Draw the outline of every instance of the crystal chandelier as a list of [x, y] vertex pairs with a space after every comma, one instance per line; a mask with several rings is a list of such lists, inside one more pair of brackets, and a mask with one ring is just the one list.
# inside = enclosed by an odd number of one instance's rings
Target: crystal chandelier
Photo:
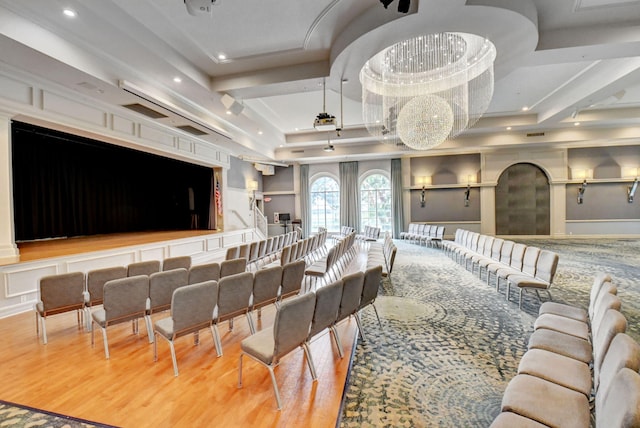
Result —
[[363, 117], [368, 131], [382, 142], [402, 148], [407, 147], [417, 150], [426, 150], [454, 137], [475, 124], [488, 107], [493, 93], [493, 64], [496, 54], [496, 48], [490, 41], [479, 36], [465, 33], [439, 33], [420, 36], [400, 42], [379, 52], [365, 64], [360, 73], [362, 88]]

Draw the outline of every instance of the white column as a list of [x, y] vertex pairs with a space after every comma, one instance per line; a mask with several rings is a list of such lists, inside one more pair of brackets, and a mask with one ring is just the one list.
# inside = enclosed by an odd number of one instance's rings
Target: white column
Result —
[[12, 168], [11, 141], [11, 115], [5, 112], [0, 111], [0, 264], [7, 264], [14, 263], [19, 261], [19, 252], [15, 242], [13, 199]]
[[403, 230], [406, 231], [411, 220], [411, 190], [410, 192], [411, 181], [410, 158], [404, 156], [401, 160], [402, 177], [403, 199], [402, 197], [403, 202], [404, 224]]
[[550, 233], [552, 237], [566, 236], [566, 185], [563, 183], [559, 184], [550, 184]]
[[494, 236], [496, 232], [495, 222], [496, 224], [495, 215], [495, 186], [484, 186], [480, 188], [481, 210], [481, 222], [480, 233]]

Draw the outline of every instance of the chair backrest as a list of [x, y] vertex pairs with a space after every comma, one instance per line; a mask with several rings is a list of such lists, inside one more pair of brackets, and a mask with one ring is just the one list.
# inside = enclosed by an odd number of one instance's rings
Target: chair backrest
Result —
[[160, 261], [156, 260], [151, 260], [149, 261], [145, 261], [132, 263], [128, 265], [127, 270], [127, 276], [150, 275], [153, 273], [160, 271]]
[[615, 376], [613, 380], [603, 404], [600, 409], [596, 408], [596, 427], [627, 428], [636, 427], [640, 426], [640, 384], [640, 374], [628, 368], [622, 368]]
[[551, 284], [556, 273], [557, 267], [559, 260], [559, 256], [557, 253], [547, 250], [541, 250], [536, 264], [536, 272], [535, 274], [536, 278], [540, 279], [550, 284]]
[[509, 265], [510, 265], [513, 248], [514, 248], [515, 244], [514, 242], [509, 240], [505, 240], [503, 243], [500, 253], [500, 256], [499, 261], [504, 264]]
[[485, 240], [484, 246], [482, 250], [482, 254], [487, 257], [490, 257], [491, 255], [493, 243], [495, 239], [495, 238], [491, 236], [487, 236]]
[[504, 240], [500, 238], [495, 238], [491, 247], [491, 253], [489, 257], [492, 259], [497, 261], [500, 260], [500, 256], [502, 247], [504, 242]]
[[177, 289], [188, 284], [188, 271], [182, 268], [159, 272], [154, 273], [149, 276], [149, 289], [150, 311], [154, 312], [170, 309], [173, 292]]
[[258, 241], [254, 241], [249, 244], [249, 252], [248, 261], [252, 263], [253, 262], [255, 262], [258, 258], [259, 243]]
[[338, 322], [350, 316], [358, 310], [364, 282], [364, 272], [356, 272], [351, 274], [346, 275], [342, 277], [343, 285], [343, 292], [337, 318]]
[[620, 310], [621, 306], [621, 300], [615, 295], [607, 292], [604, 288], [601, 297], [597, 300], [597, 305], [594, 309], [593, 316], [591, 319], [591, 330], [594, 337], [596, 336], [600, 328], [603, 319], [608, 309]]
[[267, 244], [266, 240], [261, 240], [260, 242], [259, 240], [258, 253], [258, 258], [264, 258], [266, 255], [266, 244]]
[[527, 246], [524, 244], [519, 243], [515, 243], [513, 247], [513, 252], [512, 250], [511, 257], [510, 266], [518, 270], [521, 270], [523, 265], [523, 261], [525, 253]]
[[471, 235], [470, 245], [468, 248], [475, 252], [477, 252], [479, 243], [479, 240], [481, 236], [479, 233], [475, 232], [474, 231]]
[[479, 236], [476, 249], [477, 249], [479, 253], [483, 253], [485, 244], [487, 237], [487, 236], [483, 234]]
[[171, 257], [164, 260], [162, 264], [162, 271], [166, 271], [174, 269], [183, 268], [189, 270], [192, 264], [192, 260], [190, 256], [179, 256], [175, 257]]
[[218, 281], [220, 277], [220, 264], [216, 262], [192, 266], [189, 270], [188, 284], [194, 284], [207, 281]]
[[108, 281], [115, 279], [123, 278], [127, 276], [127, 268], [122, 266], [114, 267], [92, 270], [87, 273], [87, 290], [89, 293], [91, 306], [102, 303], [103, 299], [103, 294], [104, 284]]
[[173, 321], [173, 326], [174, 338], [200, 329], [212, 323], [212, 317], [214, 309], [217, 303], [218, 291], [218, 283], [215, 281], [207, 281], [201, 283], [180, 287], [174, 291], [171, 302], [171, 314]]
[[145, 316], [147, 308], [147, 301], [149, 294], [149, 276], [145, 275], [139, 275], [130, 277], [112, 280], [105, 283], [104, 288], [104, 299], [103, 306], [105, 313], [105, 321], [107, 325], [116, 324]]
[[227, 248], [225, 256], [225, 260], [231, 260], [239, 258], [239, 250], [240, 250], [239, 246], [235, 246]]
[[524, 254], [523, 261], [521, 269], [523, 273], [533, 276], [535, 276], [536, 272], [536, 267], [537, 263], [540, 253], [540, 249], [536, 247], [532, 246], [527, 246]]
[[382, 279], [382, 265], [378, 265], [367, 269], [364, 273], [363, 288], [360, 301], [359, 308], [362, 308], [368, 305], [373, 303], [377, 297], [379, 289], [380, 284]]
[[253, 289], [253, 274], [250, 272], [244, 272], [233, 275], [222, 277], [218, 282], [218, 312], [216, 318], [217, 321], [223, 321], [240, 313], [248, 312], [250, 299]]
[[436, 232], [436, 238], [440, 239], [441, 241], [444, 237], [445, 229], [445, 226], [438, 226]]
[[610, 346], [610, 344], [614, 337], [619, 333], [625, 333], [627, 326], [627, 322], [625, 317], [618, 310], [612, 309], [608, 309], [606, 312], [601, 325], [598, 331], [593, 338], [593, 353], [594, 357], [593, 372], [594, 379], [599, 378], [603, 360]]
[[281, 266], [285, 266], [287, 264], [291, 261], [291, 251], [292, 247], [293, 246], [290, 245], [283, 247], [280, 256], [280, 260]]
[[42, 277], [39, 282], [40, 298], [43, 304], [43, 315], [60, 313], [77, 309], [81, 309], [84, 305], [84, 298], [83, 294], [85, 286], [85, 278], [83, 272], [73, 272]]
[[624, 333], [618, 333], [612, 340], [608, 350], [603, 360], [599, 377], [594, 379], [594, 388], [596, 392], [596, 409], [602, 404], [602, 400], [604, 400], [615, 375], [618, 371], [624, 367], [637, 371], [640, 369], [640, 345], [632, 338]]
[[314, 293], [306, 293], [281, 303], [276, 313], [273, 329], [274, 339], [274, 350], [273, 357], [276, 363], [281, 356], [285, 355], [304, 343], [307, 339], [314, 311], [315, 301], [316, 297]]
[[273, 302], [277, 299], [282, 280], [282, 274], [283, 268], [279, 265], [276, 266], [259, 270], [254, 273], [253, 288], [253, 298], [252, 307], [258, 307], [264, 304]]
[[220, 278], [239, 273], [245, 272], [247, 265], [247, 260], [240, 258], [236, 259], [221, 261], [220, 266]]
[[249, 256], [249, 248], [250, 244], [246, 243], [248, 244], [243, 244], [238, 247], [238, 258], [242, 258], [246, 260], [248, 260]]
[[600, 286], [599, 291], [594, 300], [590, 304], [588, 309], [589, 317], [590, 321], [591, 319], [592, 328], [593, 330], [593, 321], [596, 317], [596, 308], [600, 307], [601, 301], [608, 294], [617, 295], [617, 287], [610, 282], [605, 282]]
[[288, 296], [294, 293], [299, 293], [304, 277], [305, 268], [306, 266], [304, 261], [300, 260], [289, 263], [283, 266], [281, 288], [280, 295], [284, 297]]
[[612, 282], [612, 279], [610, 275], [603, 272], [597, 272], [594, 278], [590, 294], [590, 304], [595, 303], [600, 291], [600, 289], [605, 282]]
[[342, 298], [343, 288], [343, 283], [340, 279], [330, 284], [322, 287], [316, 291], [316, 298], [315, 307], [309, 334], [309, 339], [335, 323]]
[[394, 263], [397, 251], [397, 247], [393, 244], [389, 253], [387, 257], [386, 256], [387, 270], [388, 274], [392, 273]]

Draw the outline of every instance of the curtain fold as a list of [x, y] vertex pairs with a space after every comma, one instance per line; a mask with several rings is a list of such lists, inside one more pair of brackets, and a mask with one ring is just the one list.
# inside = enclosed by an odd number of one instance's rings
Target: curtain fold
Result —
[[401, 158], [391, 159], [391, 192], [392, 206], [393, 238], [399, 238], [401, 233], [404, 229], [404, 216], [403, 201], [402, 178]]
[[303, 234], [304, 237], [309, 237], [311, 233], [310, 199], [309, 176], [309, 164], [300, 165], [300, 197], [301, 215]]
[[340, 180], [340, 220], [341, 226], [349, 226], [355, 228], [356, 231], [360, 231], [360, 198], [358, 186], [358, 161], [351, 162], [339, 162]]

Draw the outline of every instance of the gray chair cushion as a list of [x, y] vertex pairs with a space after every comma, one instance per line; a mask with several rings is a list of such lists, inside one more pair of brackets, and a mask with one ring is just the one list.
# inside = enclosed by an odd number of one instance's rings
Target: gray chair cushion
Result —
[[490, 426], [490, 428], [545, 428], [548, 426], [535, 421], [511, 412], [502, 412], [495, 419]]
[[520, 361], [518, 369], [518, 374], [526, 374], [541, 378], [589, 396], [592, 388], [592, 379], [591, 372], [588, 365], [583, 362], [548, 351], [540, 349], [531, 349], [524, 354]]
[[530, 349], [542, 349], [569, 357], [589, 364], [593, 360], [592, 352], [593, 350], [591, 345], [588, 341], [562, 333], [546, 329], [540, 329], [535, 331], [530, 337], [528, 347]]

